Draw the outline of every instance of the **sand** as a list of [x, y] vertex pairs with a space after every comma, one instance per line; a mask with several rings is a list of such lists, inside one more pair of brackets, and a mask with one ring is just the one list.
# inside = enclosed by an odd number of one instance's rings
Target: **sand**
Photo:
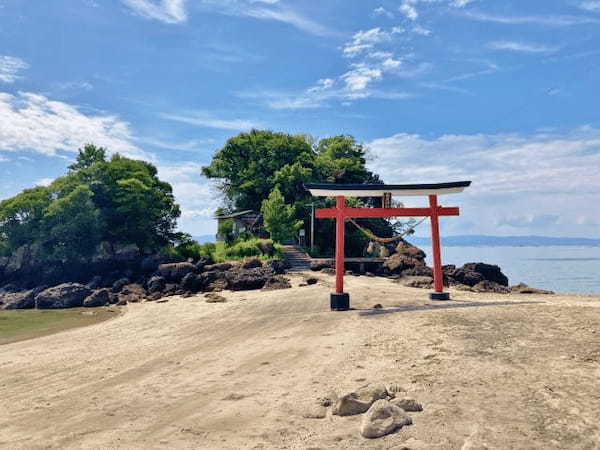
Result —
[[[600, 297], [479, 294], [453, 291], [451, 302], [430, 302], [424, 290], [403, 287], [389, 279], [346, 277], [354, 312], [329, 312], [327, 303], [334, 277], [319, 274], [319, 284], [298, 288], [303, 275], [292, 276], [293, 289], [264, 292], [224, 292], [227, 303], [206, 303], [203, 295], [189, 298], [172, 297], [168, 303], [129, 304], [124, 314], [105, 322], [36, 339], [0, 346], [0, 447], [11, 449], [125, 449], [135, 448], [244, 449], [403, 449], [565, 449], [600, 449]], [[361, 416], [310, 419], [303, 416], [310, 404], [332, 391], [349, 392], [368, 382], [397, 382], [424, 406], [424, 412], [410, 413], [414, 424], [376, 441], [364, 439], [359, 434]], [[382, 310], [371, 309], [377, 303], [384, 305]]]

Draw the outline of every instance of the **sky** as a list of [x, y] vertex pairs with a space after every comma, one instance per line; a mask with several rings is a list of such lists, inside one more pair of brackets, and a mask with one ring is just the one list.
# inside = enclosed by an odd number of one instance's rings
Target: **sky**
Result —
[[[183, 212], [179, 228], [194, 235], [212, 234], [217, 226], [211, 216], [221, 200], [217, 191], [199, 172], [228, 138], [253, 128], [309, 134], [317, 138], [349, 133], [368, 148], [369, 167], [390, 184], [473, 180], [472, 186], [462, 194], [440, 198], [442, 205], [461, 207], [461, 217], [442, 219], [443, 234], [474, 234], [600, 237], [600, 0], [202, 0], [0, 0], [0, 198], [5, 199], [33, 185], [44, 185], [64, 173], [81, 146], [90, 142], [131, 157], [148, 160], [158, 167], [160, 177], [171, 183]], [[422, 204], [424, 199], [402, 199], [408, 205]]]

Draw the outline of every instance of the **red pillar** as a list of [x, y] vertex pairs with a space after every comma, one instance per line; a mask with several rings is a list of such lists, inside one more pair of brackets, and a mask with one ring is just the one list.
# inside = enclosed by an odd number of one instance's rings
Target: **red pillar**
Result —
[[336, 199], [336, 207], [338, 211], [338, 215], [336, 219], [336, 269], [335, 267], [336, 275], [336, 293], [340, 294], [343, 293], [343, 278], [345, 269], [344, 266], [344, 238], [345, 218], [343, 214], [343, 210], [345, 207], [345, 196], [338, 196]]
[[441, 261], [440, 236], [439, 233], [439, 221], [438, 210], [437, 195], [429, 195], [429, 203], [431, 211], [431, 233], [432, 239], [433, 261], [434, 284], [435, 294], [431, 297], [434, 298], [441, 299], [439, 295], [434, 295], [443, 293], [443, 277]]

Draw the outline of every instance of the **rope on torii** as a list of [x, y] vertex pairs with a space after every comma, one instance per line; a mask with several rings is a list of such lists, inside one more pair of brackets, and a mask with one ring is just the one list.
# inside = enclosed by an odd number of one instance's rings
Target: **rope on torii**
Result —
[[390, 243], [398, 241], [402, 239], [407, 235], [412, 233], [416, 227], [425, 221], [428, 217], [425, 217], [404, 232], [400, 234], [388, 238], [378, 237], [368, 229], [359, 225], [356, 221], [351, 218], [346, 219], [353, 224], [356, 228], [372, 240], [383, 244]]

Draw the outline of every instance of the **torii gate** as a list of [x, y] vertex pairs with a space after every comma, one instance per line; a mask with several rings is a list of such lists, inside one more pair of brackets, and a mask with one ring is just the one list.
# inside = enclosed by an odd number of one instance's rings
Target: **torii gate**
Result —
[[[438, 195], [460, 193], [471, 184], [471, 181], [455, 182], [432, 184], [388, 185], [324, 184], [306, 184], [305, 188], [309, 190], [313, 196], [330, 197], [336, 197], [336, 207], [316, 210], [316, 218], [336, 218], [336, 251], [335, 256], [336, 292], [331, 294], [331, 309], [340, 311], [349, 310], [349, 293], [344, 293], [343, 287], [344, 265], [344, 227], [346, 218], [378, 218], [401, 217], [430, 217], [433, 257], [434, 292], [429, 295], [432, 300], [449, 300], [449, 294], [443, 291], [443, 277], [441, 259], [439, 227], [439, 216], [459, 216], [459, 207], [443, 207], [438, 205]], [[391, 208], [391, 196], [428, 196], [429, 202], [429, 207], [422, 208]], [[383, 197], [383, 208], [348, 208], [345, 201], [345, 197]]]

